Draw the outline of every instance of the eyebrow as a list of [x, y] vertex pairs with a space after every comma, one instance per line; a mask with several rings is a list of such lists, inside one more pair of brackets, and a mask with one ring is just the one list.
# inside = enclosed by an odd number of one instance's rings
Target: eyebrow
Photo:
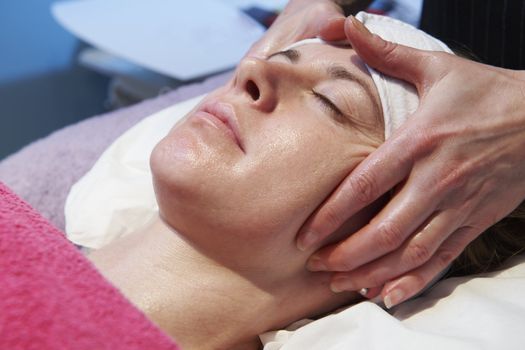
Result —
[[287, 49], [289, 50], [279, 51], [271, 54], [266, 58], [269, 59], [276, 56], [281, 55], [285, 56], [291, 63], [297, 63], [299, 60], [301, 55], [300, 55], [299, 51], [298, 51], [294, 49]]
[[[330, 65], [327, 69], [328, 76], [335, 80], [339, 79], [344, 80], [355, 82], [362, 86], [373, 102], [374, 101], [373, 96], [368, 86], [363, 79], [348, 71], [345, 67], [339, 65], [333, 64], [335, 65]], [[285, 56], [291, 63], [295, 64], [299, 62], [301, 55], [299, 51], [294, 49], [287, 49], [289, 50], [279, 51], [274, 53], [268, 56], [267, 59], [280, 55]]]
[[[370, 99], [372, 103], [374, 109], [376, 109], [376, 114], [378, 117], [380, 113], [379, 106], [375, 102], [374, 96], [369, 86], [365, 82], [362, 78], [350, 72], [344, 67], [340, 65], [334, 64], [328, 67], [327, 70], [328, 76], [335, 80], [339, 79], [354, 82], [361, 86]], [[295, 49], [287, 49], [289, 50], [280, 51], [273, 53], [266, 58], [268, 59], [280, 55], [284, 56], [293, 64], [298, 63], [301, 58], [301, 55], [299, 51]]]

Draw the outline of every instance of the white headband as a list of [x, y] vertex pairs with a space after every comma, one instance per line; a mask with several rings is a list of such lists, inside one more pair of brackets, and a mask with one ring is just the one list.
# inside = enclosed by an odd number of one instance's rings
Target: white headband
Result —
[[[419, 99], [415, 87], [407, 82], [387, 76], [366, 65], [367, 68], [377, 88], [381, 102], [385, 127], [385, 140], [418, 108]], [[371, 32], [378, 35], [385, 40], [399, 44], [422, 50], [452, 52], [444, 43], [420, 30], [410, 25], [395, 19], [383, 16], [360, 12], [356, 16]], [[290, 45], [287, 49], [295, 48], [302, 45], [316, 43], [327, 43], [320, 39], [316, 38], [314, 39], [306, 39]]]

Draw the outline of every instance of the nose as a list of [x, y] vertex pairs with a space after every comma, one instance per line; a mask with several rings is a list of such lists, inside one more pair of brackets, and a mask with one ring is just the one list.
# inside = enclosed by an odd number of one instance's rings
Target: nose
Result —
[[270, 112], [274, 110], [278, 103], [278, 93], [277, 89], [278, 81], [278, 73], [271, 63], [261, 59], [251, 57], [249, 58], [244, 58], [240, 63], [237, 69], [236, 86], [242, 93], [246, 95], [251, 105], [258, 110], [265, 112]]

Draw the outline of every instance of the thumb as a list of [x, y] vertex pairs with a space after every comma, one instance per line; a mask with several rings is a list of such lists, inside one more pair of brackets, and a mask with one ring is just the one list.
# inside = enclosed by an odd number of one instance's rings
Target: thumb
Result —
[[[372, 34], [361, 22], [351, 15], [345, 22], [345, 33], [352, 46], [363, 61], [369, 66], [387, 75], [404, 80], [415, 85], [421, 94], [423, 86], [428, 86], [427, 82], [436, 78], [437, 71], [435, 63], [435, 58], [439, 53], [420, 50], [383, 40], [380, 36]], [[433, 66], [433, 70], [428, 68]]]
[[341, 13], [323, 21], [319, 26], [319, 36], [323, 39], [327, 41], [340, 41], [346, 39], [345, 32], [345, 18]]

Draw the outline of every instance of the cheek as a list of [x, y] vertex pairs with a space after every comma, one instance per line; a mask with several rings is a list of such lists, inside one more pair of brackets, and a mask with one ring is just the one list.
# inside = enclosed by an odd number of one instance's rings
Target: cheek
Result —
[[258, 211], [260, 220], [272, 224], [275, 231], [286, 230], [294, 234], [314, 210], [332, 191], [358, 161], [348, 150], [352, 148], [352, 144], [344, 146], [344, 142], [338, 133], [330, 128], [321, 126], [317, 123], [310, 123], [305, 119], [302, 124], [285, 122], [273, 123], [259, 133], [260, 144], [256, 147], [258, 151], [257, 155], [249, 164], [245, 164], [243, 176], [238, 182], [246, 182], [252, 189], [253, 195], [248, 202], [255, 206], [254, 211]]
[[236, 246], [235, 251], [253, 251], [254, 246], [273, 252], [291, 247], [296, 233], [307, 218], [358, 162], [351, 151], [354, 146], [348, 142], [348, 135], [329, 123], [319, 123], [318, 117], [304, 116], [301, 121], [294, 117], [270, 118], [259, 124], [251, 145], [252, 152], [241, 158], [233, 158], [217, 144], [207, 147], [200, 144], [184, 130], [175, 130], [155, 148], [151, 158], [151, 164], [159, 207], [166, 221], [198, 246], [216, 254], [223, 251], [232, 255], [231, 247]]

